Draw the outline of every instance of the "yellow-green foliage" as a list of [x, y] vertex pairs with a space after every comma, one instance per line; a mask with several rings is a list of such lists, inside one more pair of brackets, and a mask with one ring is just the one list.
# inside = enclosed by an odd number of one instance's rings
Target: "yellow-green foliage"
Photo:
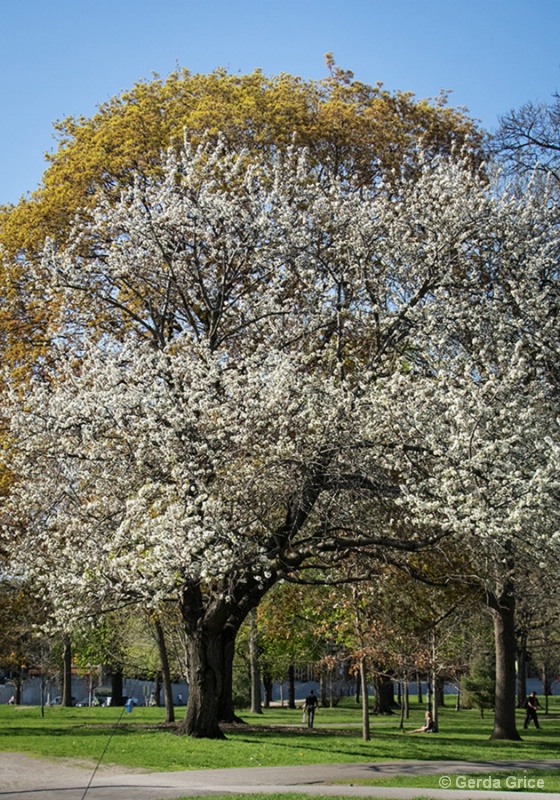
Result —
[[68, 118], [55, 124], [60, 143], [55, 153], [47, 156], [49, 163], [39, 190], [16, 206], [4, 209], [1, 219], [1, 240], [11, 253], [21, 249], [33, 254], [47, 235], [62, 236], [78, 208], [90, 202], [98, 185], [117, 187], [130, 181], [134, 173], [153, 174], [160, 166], [161, 152], [183, 139], [184, 132], [194, 140], [205, 134], [224, 133], [231, 148], [247, 147], [257, 152], [295, 142], [308, 147], [320, 158], [331, 158], [355, 171], [364, 182], [378, 174], [397, 168], [412, 156], [419, 136], [425, 146], [444, 152], [455, 142], [477, 148], [481, 140], [473, 122], [461, 112], [447, 106], [444, 94], [433, 101], [416, 100], [410, 92], [388, 92], [379, 84], [373, 87], [353, 80], [350, 73], [337, 69], [329, 58], [330, 76], [322, 81], [305, 80], [288, 74], [266, 77], [259, 69], [247, 75], [231, 75], [221, 68], [207, 75], [182, 70], [148, 82], [139, 82], [130, 90], [101, 105], [93, 118]]
[[69, 118], [55, 123], [59, 147], [47, 157], [49, 162], [39, 189], [15, 205], [0, 209], [0, 349], [3, 361], [13, 366], [34, 363], [48, 336], [57, 304], [43, 302], [40, 281], [29, 279], [28, 265], [36, 262], [47, 237], [54, 237], [62, 248], [78, 212], [92, 203], [100, 186], [116, 194], [137, 176], [154, 177], [160, 168], [163, 151], [182, 142], [185, 133], [192, 141], [221, 133], [234, 151], [245, 148], [258, 159], [293, 142], [308, 148], [314, 160], [331, 163], [354, 180], [365, 184], [405, 167], [413, 168], [419, 142], [430, 152], [448, 152], [453, 145], [465, 146], [477, 155], [481, 138], [475, 124], [463, 112], [448, 107], [445, 94], [430, 101], [416, 99], [410, 92], [388, 92], [379, 84], [372, 86], [354, 80], [351, 72], [338, 69], [329, 53], [327, 57], [328, 76], [319, 82], [285, 74], [266, 76], [259, 69], [247, 75], [229, 74], [222, 68], [208, 74], [193, 74], [184, 68], [162, 78], [135, 84], [131, 89], [101, 105], [94, 117]]

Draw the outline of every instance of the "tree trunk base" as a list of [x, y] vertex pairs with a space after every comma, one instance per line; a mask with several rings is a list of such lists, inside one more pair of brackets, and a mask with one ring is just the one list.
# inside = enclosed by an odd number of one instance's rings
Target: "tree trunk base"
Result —
[[240, 717], [235, 714], [227, 716], [227, 718], [223, 717], [219, 718], [221, 723], [229, 724], [233, 724], [246, 726], [248, 723], [244, 719]]
[[206, 731], [198, 730], [190, 731], [186, 719], [177, 724], [176, 731], [177, 735], [185, 735], [194, 738], [200, 738], [218, 740], [225, 740], [226, 737], [222, 730], [218, 727], [207, 730]]
[[494, 729], [490, 737], [490, 740], [497, 740], [518, 741], [523, 740], [519, 733], [515, 730], [510, 732], [499, 728], [498, 729]]

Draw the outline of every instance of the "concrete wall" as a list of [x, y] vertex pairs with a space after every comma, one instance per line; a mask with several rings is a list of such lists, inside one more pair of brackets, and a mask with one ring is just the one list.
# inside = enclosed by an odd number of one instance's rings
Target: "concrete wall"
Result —
[[[148, 705], [155, 690], [155, 682], [125, 679], [123, 687], [123, 694], [137, 699], [141, 705]], [[22, 705], [41, 705], [41, 678], [33, 676], [26, 679], [22, 692]], [[76, 703], [82, 703], [87, 704], [89, 697], [89, 681], [75, 678], [72, 682], [72, 695]], [[47, 681], [44, 687], [44, 703], [48, 704], [61, 695], [62, 688], [57, 681]], [[0, 704], [6, 704], [15, 693], [15, 688], [9, 681], [4, 684], [0, 684]], [[179, 694], [182, 694], [185, 703], [188, 695], [188, 688], [185, 682], [173, 684], [173, 695], [175, 704], [179, 704]], [[160, 701], [163, 705], [163, 691]]]

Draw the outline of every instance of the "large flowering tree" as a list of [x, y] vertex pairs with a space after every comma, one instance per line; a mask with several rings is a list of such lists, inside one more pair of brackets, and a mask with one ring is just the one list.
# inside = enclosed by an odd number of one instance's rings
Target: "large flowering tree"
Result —
[[[547, 394], [547, 369], [522, 360], [519, 344], [533, 300], [516, 315], [511, 310], [516, 278], [527, 273], [526, 289], [533, 292], [532, 277], [552, 259], [547, 203], [497, 202], [482, 179], [465, 166], [444, 160], [426, 164], [416, 179], [368, 188], [353, 186], [351, 177], [312, 167], [298, 151], [259, 165], [214, 146], [192, 148], [187, 141], [180, 155], [170, 155], [161, 178], [140, 180], [115, 203], [101, 194], [91, 214], [79, 223], [68, 247], [47, 246], [36, 280], [54, 292], [66, 318], [56, 328], [55, 356], [40, 372], [23, 400], [13, 392], [13, 469], [20, 478], [11, 498], [13, 513], [27, 528], [14, 551], [13, 564], [43, 587], [62, 619], [132, 601], [156, 604], [172, 598], [179, 602], [189, 645], [189, 700], [184, 730], [195, 736], [220, 737], [219, 718], [231, 716], [229, 679], [235, 636], [244, 618], [275, 582], [309, 564], [319, 567], [358, 549], [418, 549], [443, 536], [460, 536], [473, 551], [500, 565], [515, 533], [519, 553], [526, 554], [528, 533], [536, 523], [545, 549], [552, 538], [541, 509], [551, 507], [557, 452], [535, 445], [532, 437], [555, 426], [554, 402]], [[508, 290], [499, 290], [503, 275], [514, 276]], [[526, 334], [539, 353], [540, 341], [532, 330]]]

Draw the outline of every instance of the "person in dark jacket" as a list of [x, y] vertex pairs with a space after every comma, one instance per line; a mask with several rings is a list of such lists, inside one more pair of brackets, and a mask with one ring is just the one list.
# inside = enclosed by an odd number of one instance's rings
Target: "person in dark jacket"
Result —
[[535, 690], [529, 696], [526, 701], [525, 707], [526, 711], [526, 716], [524, 724], [524, 728], [527, 729], [532, 719], [537, 729], [540, 729], [537, 712], [539, 704]]
[[309, 728], [313, 728], [314, 720], [314, 716], [318, 703], [318, 698], [311, 689], [305, 700], [304, 710], [307, 715], [307, 723]]

